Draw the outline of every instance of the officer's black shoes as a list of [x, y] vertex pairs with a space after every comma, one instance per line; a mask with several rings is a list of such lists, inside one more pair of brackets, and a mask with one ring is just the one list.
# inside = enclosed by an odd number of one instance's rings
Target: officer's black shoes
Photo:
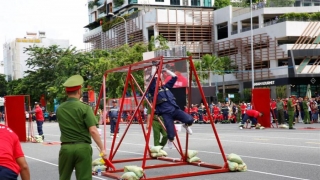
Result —
[[288, 128], [291, 130], [295, 130], [295, 128], [291, 127], [293, 128]]

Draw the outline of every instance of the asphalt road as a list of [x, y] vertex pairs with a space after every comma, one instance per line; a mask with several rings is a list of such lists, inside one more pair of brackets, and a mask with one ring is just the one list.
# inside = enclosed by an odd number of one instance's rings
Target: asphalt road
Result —
[[[233, 153], [240, 155], [248, 167], [248, 172], [232, 172], [209, 175], [180, 178], [186, 180], [208, 180], [217, 179], [232, 180], [236, 179], [247, 180], [280, 180], [293, 179], [302, 180], [306, 179], [315, 180], [320, 180], [320, 124], [305, 125], [300, 123], [296, 125], [297, 130], [279, 129], [272, 128], [263, 130], [247, 129], [240, 130], [236, 124], [217, 124], [216, 126], [224, 151], [226, 155]], [[55, 180], [59, 179], [58, 168], [58, 156], [60, 145], [47, 145], [48, 142], [54, 143], [59, 142], [60, 132], [58, 127], [58, 123], [50, 123], [46, 122], [44, 125], [45, 143], [21, 143], [31, 171], [31, 180]], [[189, 136], [189, 149], [198, 151], [198, 156], [203, 162], [221, 165], [224, 163], [212, 129], [210, 125], [206, 124], [200, 125], [196, 124], [192, 127], [193, 131], [193, 135]], [[129, 158], [142, 157], [144, 151], [145, 143], [140, 126], [136, 124], [132, 124], [115, 156], [115, 159], [124, 159]], [[167, 168], [159, 168], [146, 171], [147, 177], [191, 172], [201, 170], [206, 170], [206, 168], [193, 166], [179, 166]], [[177, 150], [164, 148], [169, 157], [179, 158]], [[116, 164], [116, 168], [122, 168], [126, 165], [136, 165], [141, 166], [142, 162], [129, 163]], [[184, 129], [178, 134], [183, 146], [184, 145], [186, 135]], [[93, 159], [97, 158], [99, 154], [94, 143], [92, 145], [94, 152]], [[109, 149], [112, 139], [107, 136], [107, 149]], [[120, 135], [123, 131], [126, 125], [121, 124]], [[93, 179], [111, 179], [104, 177], [95, 177], [94, 175]], [[303, 129], [307, 127], [319, 128], [314, 130]], [[157, 163], [160, 161], [149, 161], [148, 164]], [[153, 146], [153, 139], [149, 144]], [[34, 128], [36, 131], [36, 124], [34, 123]], [[76, 179], [73, 173], [72, 179]], [[105, 129], [109, 130], [108, 124]]]

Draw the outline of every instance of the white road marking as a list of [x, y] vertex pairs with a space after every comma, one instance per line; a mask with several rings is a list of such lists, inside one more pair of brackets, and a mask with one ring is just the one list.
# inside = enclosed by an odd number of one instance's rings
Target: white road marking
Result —
[[[281, 160], [275, 159], [265, 158], [250, 156], [241, 155], [237, 154], [241, 157], [245, 157], [248, 158], [264, 160], [271, 161], [281, 162], [285, 163], [300, 164], [311, 166], [316, 166], [320, 167], [320, 164], [315, 164], [300, 162], [291, 161]], [[145, 146], [145, 144], [129, 143], [122, 142], [123, 144], [139, 146]], [[120, 152], [128, 153], [130, 154], [134, 154], [143, 155], [143, 153], [138, 153], [127, 151], [117, 150]], [[201, 152], [211, 154], [222, 154], [219, 152], [214, 152], [204, 151], [198, 150], [198, 152]], [[94, 148], [96, 148], [96, 146], [90, 145]], [[53, 141], [52, 139], [52, 142], [60, 142], [58, 141]], [[108, 141], [106, 142], [110, 142], [112, 141]], [[111, 150], [109, 149], [107, 148], [107, 150]], [[227, 154], [225, 153], [225, 155], [229, 155]], [[150, 147], [152, 146], [151, 144]], [[166, 146], [165, 148], [167, 148]], [[184, 148], [183, 150], [185, 150]]]
[[310, 179], [305, 179], [296, 177], [288, 176], [277, 174], [270, 173], [258, 171], [252, 170], [247, 170], [250, 172], [260, 173], [263, 174], [276, 176], [288, 178], [292, 179], [303, 180], [308, 180]]
[[[51, 165], [58, 167], [58, 165], [53, 163], [52, 163], [39, 159], [28, 156], [24, 156], [27, 158], [37, 161]], [[93, 178], [97, 179], [106, 180], [104, 179], [99, 177], [93, 176], [92, 175]]]

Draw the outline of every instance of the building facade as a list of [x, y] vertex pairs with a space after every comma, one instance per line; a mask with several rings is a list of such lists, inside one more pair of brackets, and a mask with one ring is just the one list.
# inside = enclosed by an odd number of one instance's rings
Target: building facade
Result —
[[[123, 4], [119, 6], [114, 5], [118, 1], [99, 1], [97, 5], [89, 7], [89, 24], [85, 26], [89, 30], [84, 35], [84, 42], [87, 43], [86, 50], [97, 49], [107, 49], [117, 47], [125, 44], [126, 35], [127, 37], [129, 45], [139, 42], [147, 43], [153, 35], [155, 37], [160, 34], [166, 38], [169, 42], [169, 47], [178, 46], [186, 46], [188, 51], [197, 55], [212, 53], [213, 45], [212, 18], [213, 12], [213, 0], [153, 0], [146, 1], [144, 0], [125, 0]], [[112, 25], [105, 29], [104, 23], [109, 23], [114, 19], [113, 15], [109, 15], [110, 12], [118, 16], [127, 17], [126, 24], [122, 22]], [[105, 18], [105, 22], [100, 22], [99, 18]], [[125, 32], [127, 29], [127, 35]]]
[[38, 32], [40, 33], [32, 32], [27, 32], [26, 36], [23, 38], [17, 38], [14, 40], [10, 42], [6, 42], [3, 46], [3, 58], [4, 74], [6, 75], [6, 79], [7, 81], [16, 80], [25, 76], [24, 72], [31, 69], [26, 65], [26, 61], [29, 57], [29, 55], [25, 53], [24, 52], [25, 48], [35, 45], [41, 47], [48, 47], [52, 45], [57, 45], [61, 47], [62, 48], [68, 48], [69, 46], [69, 40], [51, 39], [47, 39], [45, 35], [45, 32]]
[[[298, 51], [302, 49], [318, 49], [319, 20], [303, 19], [280, 19], [281, 15], [292, 12], [301, 13], [315, 13], [319, 11], [320, 0], [297, 0], [293, 3], [288, 4], [281, 0], [264, 0], [252, 6], [253, 16], [252, 21], [253, 37], [251, 41], [251, 21], [250, 14], [251, 8], [234, 7], [230, 6], [214, 11], [213, 7], [214, 1], [202, 0], [124, 0], [122, 4], [115, 0], [100, 0], [98, 1], [90, 1], [91, 5], [88, 8], [89, 24], [85, 26], [88, 30], [83, 37], [85, 43], [87, 43], [86, 50], [115, 48], [126, 43], [126, 36], [129, 45], [139, 42], [147, 43], [154, 36], [162, 35], [169, 41], [168, 46], [173, 47], [185, 46], [187, 51], [191, 52], [194, 58], [198, 59], [205, 54], [214, 54], [218, 56], [229, 56], [237, 67], [236, 73], [223, 75], [224, 77], [213, 74], [207, 84], [214, 84], [219, 86], [218, 91], [221, 93], [223, 78], [227, 88], [226, 92], [234, 93], [248, 91], [252, 88], [251, 51], [251, 42], [253, 42], [253, 62], [255, 87], [270, 87], [273, 99], [281, 92], [287, 96], [292, 93], [302, 97], [305, 87], [311, 83], [312, 91], [320, 91], [320, 87], [311, 82], [320, 82], [317, 78], [319, 61], [316, 56], [302, 57]], [[114, 16], [110, 13], [127, 18], [126, 22], [112, 23]], [[306, 84], [296, 85], [293, 82], [298, 82], [298, 78]], [[232, 2], [241, 2], [236, 0]], [[293, 70], [294, 74], [289, 70]]]
[[[285, 91], [284, 96], [288, 97], [291, 94], [303, 97], [306, 93], [307, 85], [310, 84], [313, 92], [320, 90], [320, 75], [319, 77], [320, 69], [319, 63], [320, 59], [320, 18], [281, 18], [283, 14], [294, 12], [297, 13], [318, 13], [319, 7], [315, 6], [303, 7], [276, 7], [278, 8], [265, 7], [253, 10], [252, 15], [252, 29], [253, 37], [251, 40], [251, 22], [250, 9], [241, 9], [241, 13], [230, 6], [214, 12], [214, 30], [215, 34], [214, 53], [219, 56], [226, 56], [230, 57], [238, 68], [234, 74], [229, 74], [225, 75], [225, 83], [232, 89], [241, 92], [252, 88], [252, 73], [251, 66], [253, 62], [254, 72], [254, 87], [259, 88], [269, 87], [273, 98], [279, 95], [280, 91]], [[221, 77], [213, 76], [212, 81], [218, 81], [218, 85], [222, 82]], [[251, 42], [253, 42], [253, 52], [251, 55]], [[253, 61], [252, 61], [251, 57], [253, 53]]]

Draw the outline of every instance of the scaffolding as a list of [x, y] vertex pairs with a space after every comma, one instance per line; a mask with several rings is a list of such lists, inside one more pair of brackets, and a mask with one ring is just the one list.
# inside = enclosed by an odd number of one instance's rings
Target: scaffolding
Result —
[[[151, 85], [151, 81], [147, 86], [144, 92], [141, 87], [140, 87], [132, 73], [136, 71], [143, 70], [152, 66], [153, 62], [158, 62], [157, 76], [160, 77], [161, 71], [165, 64], [181, 61], [188, 61], [189, 66], [188, 106], [191, 107], [191, 81], [193, 77], [197, 84], [207, 112], [209, 112], [209, 107], [202, 88], [191, 56], [189, 57], [177, 59], [165, 59], [161, 56], [156, 58], [142, 61], [129, 65], [112, 69], [106, 71], [103, 77], [103, 82], [100, 90], [98, 102], [102, 99], [106, 99], [106, 80], [108, 75], [112, 73], [123, 72], [127, 72], [122, 98], [122, 102], [124, 102], [125, 94], [130, 86], [134, 98], [136, 108], [125, 129], [116, 146], [116, 137], [120, 122], [120, 116], [118, 118], [110, 150], [108, 158], [105, 158], [105, 164], [107, 168], [105, 172], [102, 172], [102, 175], [115, 179], [119, 179], [120, 177], [119, 173], [124, 171], [124, 168], [116, 168], [115, 164], [129, 162], [142, 161], [142, 168], [145, 172], [142, 179], [156, 180], [169, 179], [204, 175], [227, 172], [229, 172], [227, 160], [214, 123], [213, 117], [209, 113], [208, 117], [223, 160], [223, 165], [219, 165], [211, 164], [199, 161], [197, 162], [187, 162], [187, 158], [189, 142], [189, 136], [186, 132], [186, 137], [185, 148], [183, 149], [177, 132], [176, 135], [176, 143], [173, 143], [181, 158], [160, 157], [154, 158], [151, 155], [149, 144], [151, 133], [151, 126], [148, 127], [148, 131], [146, 132], [143, 124], [140, 124], [142, 133], [141, 134], [145, 140], [144, 154], [143, 157], [137, 158], [121, 159], [115, 160], [114, 158], [133, 121], [133, 117], [140, 113], [139, 108], [145, 100], [151, 108], [150, 124], [152, 124], [155, 108], [157, 100], [157, 96], [154, 96], [152, 103], [145, 97]], [[189, 172], [181, 174], [176, 174], [153, 177], [147, 176], [148, 170], [158, 168], [184, 166], [188, 166], [186, 165], [205, 168], [205, 170], [194, 172]], [[164, 163], [148, 165], [146, 163], [152, 160], [164, 162], [171, 162], [169, 163]], [[104, 149], [106, 149], [106, 127], [104, 122]], [[124, 110], [124, 104], [120, 103], [119, 111], [120, 115]], [[139, 101], [136, 96], [136, 91], [139, 91], [142, 95]], [[106, 102], [104, 101], [104, 110], [103, 115], [105, 118], [106, 112]], [[155, 87], [158, 87], [161, 81], [158, 77]], [[95, 115], [99, 107], [97, 104], [95, 111]], [[157, 94], [159, 89], [155, 88], [155, 94]], [[154, 74], [152, 78], [156, 77]]]

